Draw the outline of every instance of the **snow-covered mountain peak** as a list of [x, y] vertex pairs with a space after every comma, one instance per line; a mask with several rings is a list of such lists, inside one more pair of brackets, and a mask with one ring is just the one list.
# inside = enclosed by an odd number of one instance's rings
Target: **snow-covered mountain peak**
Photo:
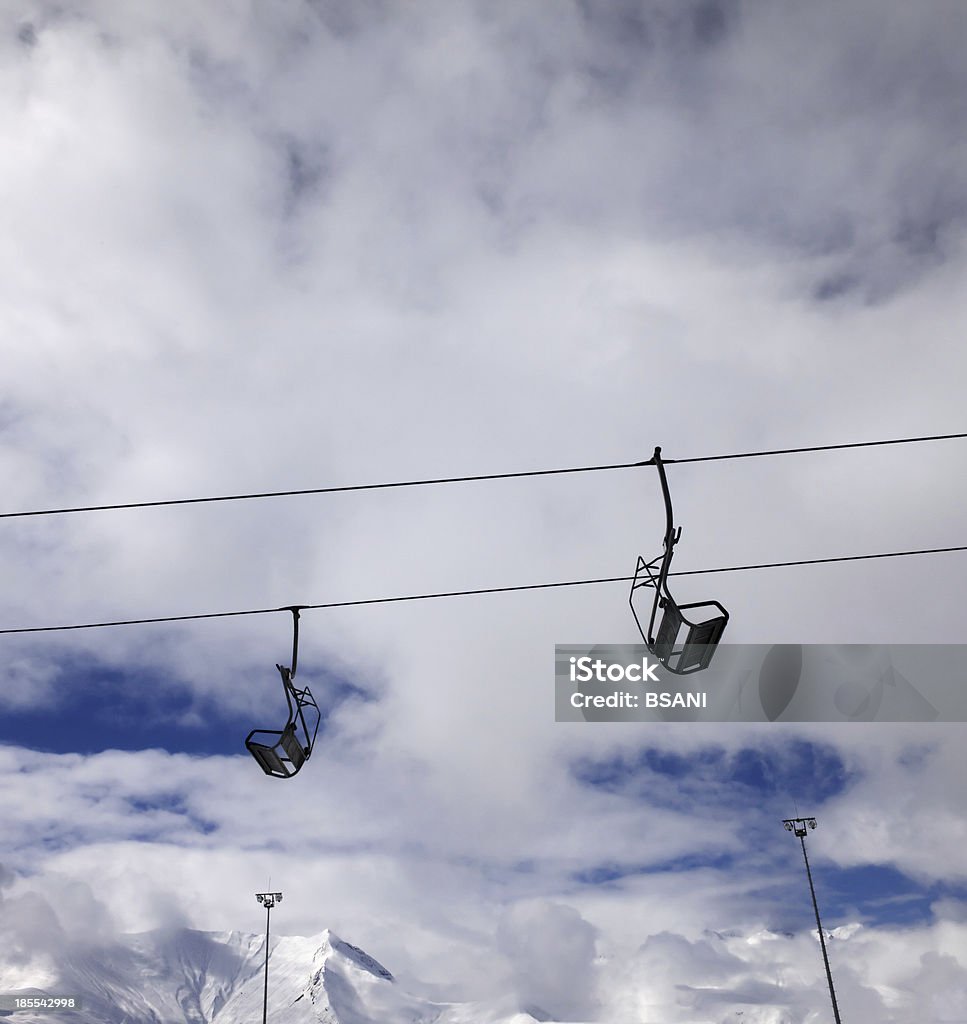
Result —
[[[181, 928], [118, 936], [113, 942], [72, 946], [51, 957], [18, 967], [12, 951], [0, 949], [0, 978], [6, 978], [11, 995], [75, 994], [81, 997], [83, 1007], [71, 1016], [72, 1024], [245, 1024], [261, 1020], [265, 995], [265, 935], [238, 932], [210, 932]], [[271, 935], [269, 940], [267, 1018], [270, 1024], [533, 1024], [535, 1017], [520, 1010], [516, 1000], [508, 998], [489, 1003], [437, 1003], [407, 992], [373, 956], [327, 929], [311, 937]], [[17, 1012], [17, 1024], [50, 1024], [48, 1016]]]
[[342, 958], [348, 961], [357, 968], [384, 980], [392, 982], [394, 977], [387, 969], [372, 957], [361, 949], [343, 940], [328, 928], [318, 936], [314, 937], [313, 941], [318, 941], [318, 946], [314, 959], [314, 966], [316, 960], [327, 961], [332, 957]]
[[[182, 927], [120, 936], [110, 944], [76, 946], [55, 957], [35, 961], [27, 971], [8, 963], [0, 950], [0, 972], [10, 993], [70, 992], [81, 996], [83, 1008], [75, 1020], [91, 1024], [120, 1024], [136, 1020], [152, 1024], [232, 1024], [261, 1019], [265, 976], [265, 936], [236, 932], [205, 932]], [[269, 943], [268, 1017], [277, 1024], [372, 1024], [386, 1016], [406, 1023], [432, 1019], [431, 1005], [397, 992], [391, 973], [365, 952], [328, 930], [311, 937], [271, 935]]]

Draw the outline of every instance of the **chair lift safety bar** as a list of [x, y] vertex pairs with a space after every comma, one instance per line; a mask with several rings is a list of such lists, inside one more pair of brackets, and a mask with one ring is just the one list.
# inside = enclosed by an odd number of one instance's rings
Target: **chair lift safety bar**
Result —
[[[674, 549], [681, 535], [681, 527], [674, 528], [671, 500], [660, 447], [656, 447], [653, 458], [648, 464], [657, 465], [666, 511], [666, 528], [663, 553], [648, 563], [638, 557], [629, 602], [636, 622], [647, 647], [669, 672], [682, 675], [700, 671], [708, 667], [729, 618], [727, 610], [716, 601], [697, 602], [679, 605], [669, 592], [667, 582]], [[636, 593], [649, 587], [655, 592], [646, 631], [635, 607]], [[698, 615], [694, 609], [718, 609], [719, 614], [710, 617]], [[653, 629], [659, 607], [663, 612], [656, 636]], [[683, 627], [688, 627], [683, 642], [679, 640]]]
[[278, 665], [288, 706], [288, 717], [285, 725], [281, 730], [252, 729], [245, 741], [246, 746], [267, 775], [280, 778], [289, 778], [296, 775], [311, 754], [321, 717], [318, 706], [308, 687], [299, 690], [294, 684], [297, 665], [299, 626], [299, 607], [286, 608], [293, 613], [293, 647], [291, 668]]

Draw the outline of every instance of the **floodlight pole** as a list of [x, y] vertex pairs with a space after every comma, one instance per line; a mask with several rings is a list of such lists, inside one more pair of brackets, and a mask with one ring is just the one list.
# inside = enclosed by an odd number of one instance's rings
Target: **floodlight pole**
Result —
[[796, 837], [800, 839], [818, 931], [831, 1000], [835, 1024], [841, 1023], [821, 920], [805, 844], [805, 839], [807, 828], [815, 829], [817, 825], [816, 818], [810, 818], [783, 819], [783, 824], [786, 830], [793, 832]]
[[273, 907], [282, 900], [282, 893], [264, 893], [256, 894], [257, 901], [266, 907], [266, 927], [265, 950], [264, 985], [263, 1010], [263, 1024], [266, 1024], [267, 1014], [268, 972], [269, 948], [270, 920], [270, 912]]

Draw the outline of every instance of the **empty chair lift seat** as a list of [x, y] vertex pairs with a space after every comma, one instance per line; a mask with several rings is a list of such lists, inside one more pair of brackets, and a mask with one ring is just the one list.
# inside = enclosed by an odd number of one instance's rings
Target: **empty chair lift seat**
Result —
[[[728, 614], [722, 606], [714, 601], [693, 603], [679, 606], [667, 598], [660, 605], [663, 609], [663, 614], [653, 648], [655, 656], [672, 671], [681, 674], [706, 669], [728, 621]], [[682, 613], [683, 609], [705, 608], [714, 607], [723, 613], [697, 622], [686, 618]], [[683, 625], [688, 627], [683, 643], [679, 644]]]
[[311, 754], [321, 718], [320, 710], [308, 687], [300, 689], [293, 684], [297, 666], [299, 626], [299, 607], [288, 608], [293, 614], [293, 647], [291, 668], [277, 665], [281, 677], [288, 708], [288, 718], [281, 730], [253, 729], [246, 738], [245, 745], [267, 775], [279, 778], [289, 778], [297, 774]]
[[[656, 448], [652, 463], [658, 468], [666, 512], [666, 528], [662, 554], [649, 562], [638, 558], [629, 600], [634, 617], [646, 646], [668, 670], [675, 674], [686, 674], [703, 670], [708, 667], [729, 618], [727, 610], [716, 601], [709, 601], [678, 604], [669, 591], [667, 582], [674, 549], [681, 536], [681, 529], [674, 526], [671, 500], [660, 448]], [[651, 613], [639, 616], [635, 600], [642, 590], [651, 590]], [[714, 609], [718, 614], [700, 616], [697, 609]], [[654, 628], [659, 608], [663, 612], [656, 635]], [[682, 638], [684, 626], [687, 630]]]
[[[297, 773], [308, 757], [308, 750], [302, 746], [296, 734], [295, 725], [291, 724], [282, 730], [254, 730], [246, 740], [246, 745], [266, 774], [287, 779]], [[255, 737], [272, 737], [278, 737], [274, 743], [264, 742]]]

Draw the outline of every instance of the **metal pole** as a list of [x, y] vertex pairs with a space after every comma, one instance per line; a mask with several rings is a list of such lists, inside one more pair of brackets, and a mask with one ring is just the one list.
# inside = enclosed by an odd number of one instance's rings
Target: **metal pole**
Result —
[[841, 1020], [838, 1007], [819, 910], [805, 844], [805, 836], [808, 828], [817, 828], [816, 818], [784, 819], [783, 824], [787, 831], [791, 831], [800, 839], [817, 926], [824, 964], [831, 1000], [835, 1024], [841, 1024]]
[[834, 1017], [836, 1024], [841, 1024], [839, 1013], [823, 930], [805, 845], [804, 835], [799, 835], [805, 863], [810, 890], [817, 926], [832, 1005]]
[[267, 901], [266, 904], [266, 927], [265, 950], [264, 985], [263, 1008], [263, 1024], [267, 1023], [267, 1003], [268, 981], [269, 940], [270, 928], [270, 915], [272, 903]]
[[263, 1022], [263, 1024], [267, 1024], [267, 1005], [268, 983], [269, 949], [270, 927], [270, 912], [273, 906], [282, 900], [282, 893], [264, 893], [256, 894], [257, 901], [266, 907], [265, 963], [264, 968]]

